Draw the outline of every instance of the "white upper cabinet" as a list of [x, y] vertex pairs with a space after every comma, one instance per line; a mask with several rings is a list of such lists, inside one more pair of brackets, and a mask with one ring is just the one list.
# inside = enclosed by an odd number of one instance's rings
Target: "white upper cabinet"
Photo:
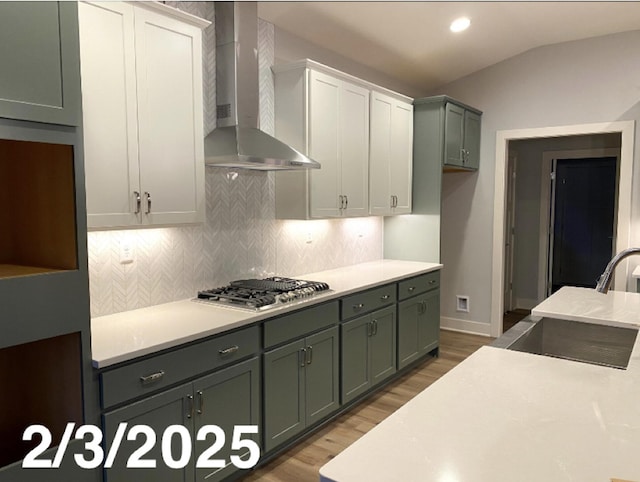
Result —
[[406, 214], [411, 212], [412, 186], [413, 109], [410, 99], [403, 99], [373, 91], [371, 100], [370, 187], [370, 201], [369, 210], [372, 215], [383, 215]]
[[303, 62], [280, 70], [276, 67], [276, 103], [275, 107], [276, 137], [296, 148], [321, 164], [321, 169], [306, 171], [284, 171], [276, 173], [276, 214], [277, 218], [294, 219], [323, 218], [349, 216], [366, 216], [368, 212], [369, 103], [370, 92], [367, 88], [350, 82], [338, 73], [329, 69], [318, 69], [319, 64]]
[[201, 29], [208, 22], [180, 13], [180, 18], [172, 17], [173, 9], [154, 3], [151, 8], [123, 2], [79, 3], [80, 40], [88, 226], [92, 228], [174, 224], [202, 222], [204, 218], [204, 175]]
[[[299, 219], [396, 214], [411, 212], [411, 171], [413, 124], [411, 99], [309, 60], [305, 60], [292, 64], [275, 67], [275, 136], [322, 164], [321, 169], [306, 171], [280, 171], [276, 173], [276, 217], [286, 219]], [[388, 107], [386, 112], [382, 100], [388, 100]]]

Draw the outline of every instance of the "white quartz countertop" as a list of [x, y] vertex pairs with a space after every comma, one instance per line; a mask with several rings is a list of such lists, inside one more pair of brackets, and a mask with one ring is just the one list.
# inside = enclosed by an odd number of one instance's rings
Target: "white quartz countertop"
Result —
[[546, 316], [585, 322], [622, 326], [640, 326], [640, 294], [620, 291], [610, 291], [605, 295], [589, 288], [563, 287], [541, 303], [532, 310], [532, 316]]
[[[369, 432], [320, 469], [321, 480], [345, 482], [367, 481], [528, 482], [550, 481], [607, 482], [616, 479], [640, 482], [640, 336], [636, 341], [627, 370], [622, 370], [524, 353], [487, 346], [480, 349]], [[608, 323], [607, 317], [621, 316], [614, 323], [637, 324], [631, 313], [637, 305], [640, 295], [610, 292], [606, 296], [573, 288], [564, 288], [533, 310], [548, 316]]]
[[311, 299], [284, 305], [274, 309], [261, 312], [252, 312], [229, 308], [219, 307], [190, 299], [94, 318], [91, 323], [93, 367], [101, 368], [226, 331], [253, 323], [298, 309], [390, 282], [440, 269], [442, 264], [391, 260], [380, 260], [319, 272], [300, 275], [295, 278], [326, 282], [330, 285], [331, 292], [318, 295]]

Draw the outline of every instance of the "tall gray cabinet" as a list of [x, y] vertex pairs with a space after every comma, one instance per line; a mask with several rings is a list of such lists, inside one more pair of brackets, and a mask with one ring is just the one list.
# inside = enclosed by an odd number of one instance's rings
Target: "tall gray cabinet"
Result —
[[447, 96], [441, 95], [414, 100], [413, 171], [413, 207], [411, 216], [391, 217], [385, 218], [384, 233], [384, 257], [388, 259], [396, 259], [431, 262], [440, 262], [440, 226], [442, 174], [451, 172], [472, 173], [478, 170], [480, 166], [481, 111]]
[[21, 469], [21, 461], [34, 445], [21, 441], [24, 428], [36, 423], [45, 425], [53, 435], [52, 448], [40, 458], [51, 459], [67, 423], [94, 424], [98, 422], [97, 386], [92, 377], [91, 361], [85, 201], [80, 102], [77, 4], [73, 2], [0, 2], [0, 80], [0, 252], [0, 408], [0, 481], [98, 480], [99, 472], [81, 469], [74, 463], [72, 454], [78, 449], [79, 441], [71, 442], [60, 469]]

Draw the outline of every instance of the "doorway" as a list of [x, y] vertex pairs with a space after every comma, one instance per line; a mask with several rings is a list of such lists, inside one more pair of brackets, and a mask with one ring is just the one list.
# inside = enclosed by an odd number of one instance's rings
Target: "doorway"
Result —
[[[618, 252], [629, 247], [633, 157], [635, 125], [635, 121], [616, 121], [603, 123], [520, 129], [497, 131], [496, 136], [493, 235], [491, 290], [491, 321], [490, 334], [495, 337], [500, 336], [502, 329], [504, 302], [504, 253], [507, 179], [507, 166], [509, 146], [510, 142], [518, 140], [615, 133], [619, 133], [621, 137], [620, 150], [618, 198], [616, 225], [615, 251]], [[617, 270], [618, 276], [614, 283], [615, 290], [625, 290], [628, 279], [628, 263], [623, 261]]]
[[615, 213], [617, 194], [617, 157], [594, 158], [577, 159], [554, 159], [551, 179], [552, 186], [550, 236], [548, 259], [549, 266], [548, 271], [547, 296], [564, 286], [576, 286], [588, 288], [595, 288], [597, 280], [614, 253]]

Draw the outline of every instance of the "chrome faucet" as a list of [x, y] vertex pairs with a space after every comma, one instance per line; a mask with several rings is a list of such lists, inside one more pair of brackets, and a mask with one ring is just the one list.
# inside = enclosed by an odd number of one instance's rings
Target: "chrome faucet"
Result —
[[640, 254], [640, 248], [629, 248], [622, 251], [615, 256], [611, 260], [607, 265], [603, 273], [598, 280], [596, 288], [596, 291], [605, 294], [608, 292], [612, 279], [613, 272], [616, 266], [625, 258], [631, 255], [636, 254]]

